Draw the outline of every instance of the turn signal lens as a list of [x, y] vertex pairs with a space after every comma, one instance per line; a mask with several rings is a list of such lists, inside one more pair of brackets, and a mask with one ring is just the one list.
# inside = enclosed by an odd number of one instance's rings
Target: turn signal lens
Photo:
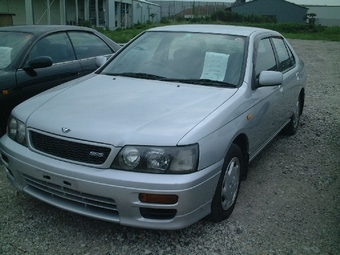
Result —
[[148, 203], [165, 204], [176, 204], [178, 201], [178, 196], [176, 195], [157, 194], [155, 194], [139, 193], [139, 200], [142, 202]]

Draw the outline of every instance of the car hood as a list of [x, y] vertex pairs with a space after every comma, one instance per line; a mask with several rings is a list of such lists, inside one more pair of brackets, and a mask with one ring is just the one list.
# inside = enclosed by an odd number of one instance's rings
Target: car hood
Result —
[[[80, 82], [75, 82], [68, 86], [62, 86], [37, 96], [27, 101], [19, 107], [26, 112], [27, 126], [48, 132], [73, 138], [110, 144], [117, 146], [128, 144], [163, 145], [177, 145], [180, 139], [236, 92], [237, 89], [221, 88], [148, 80], [100, 75], [96, 75]], [[67, 133], [62, 133], [62, 127], [71, 130]]]

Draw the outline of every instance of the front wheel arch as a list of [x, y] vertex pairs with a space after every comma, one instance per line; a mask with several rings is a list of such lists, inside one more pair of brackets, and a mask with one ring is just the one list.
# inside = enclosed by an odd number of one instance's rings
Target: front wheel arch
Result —
[[234, 140], [233, 143], [240, 147], [243, 157], [243, 166], [244, 166], [241, 173], [241, 181], [245, 181], [247, 178], [249, 166], [249, 142], [248, 138], [246, 134], [242, 133], [243, 134], [239, 134]]
[[211, 212], [209, 216], [208, 214], [208, 219], [214, 222], [219, 222], [224, 220], [228, 218], [231, 214], [235, 206], [240, 187], [241, 178], [241, 174], [243, 170], [244, 166], [244, 159], [241, 148], [233, 142], [230, 147], [225, 157], [224, 162], [218, 183], [217, 184], [216, 188], [211, 205]]

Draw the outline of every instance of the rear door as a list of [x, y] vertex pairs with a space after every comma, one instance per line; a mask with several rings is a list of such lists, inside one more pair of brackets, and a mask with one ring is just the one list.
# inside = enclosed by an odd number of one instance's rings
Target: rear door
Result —
[[80, 61], [84, 74], [88, 74], [96, 70], [98, 67], [96, 64], [96, 56], [103, 56], [110, 57], [114, 52], [102, 39], [94, 34], [91, 33], [74, 31], [68, 33], [69, 36], [72, 42], [73, 46], [75, 50], [76, 58]]
[[299, 87], [299, 73], [297, 69], [295, 59], [292, 52], [287, 44], [282, 38], [278, 37], [276, 38], [272, 38], [273, 44], [276, 50], [279, 64], [278, 65], [279, 71], [283, 72], [283, 82], [282, 86], [283, 94], [284, 99], [283, 100], [285, 111], [283, 111], [286, 121], [288, 121], [292, 115], [295, 107], [296, 102], [298, 98], [300, 88]]
[[26, 62], [38, 56], [50, 56], [54, 64], [52, 66], [38, 69], [18, 69], [16, 74], [17, 78], [17, 83], [16, 92], [21, 101], [55, 86], [82, 76], [83, 74], [82, 68], [79, 62], [76, 58], [70, 40], [65, 32], [61, 32], [48, 35], [38, 41], [31, 49], [28, 55]]

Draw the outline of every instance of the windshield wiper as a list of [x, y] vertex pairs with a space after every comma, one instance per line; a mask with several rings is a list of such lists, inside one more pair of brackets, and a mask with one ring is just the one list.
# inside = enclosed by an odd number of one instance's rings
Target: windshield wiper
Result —
[[179, 79], [165, 78], [160, 80], [164, 81], [177, 82], [178, 82], [194, 84], [209, 86], [224, 87], [232, 88], [236, 88], [236, 85], [225, 82], [213, 80], [207, 79]]
[[120, 76], [136, 78], [147, 79], [156, 80], [160, 80], [164, 79], [164, 77], [152, 74], [146, 73], [138, 73], [130, 72], [127, 72], [123, 73], [113, 73], [109, 75], [116, 76]]
[[207, 86], [223, 87], [232, 88], [236, 88], [236, 85], [220, 81], [213, 80], [207, 79], [188, 79], [168, 78], [152, 74], [146, 73], [145, 73], [123, 72], [125, 73], [113, 73], [109, 75], [116, 76], [121, 76], [128, 77], [145, 79], [156, 80], [164, 81], [175, 82], [185, 83], [202, 85]]

